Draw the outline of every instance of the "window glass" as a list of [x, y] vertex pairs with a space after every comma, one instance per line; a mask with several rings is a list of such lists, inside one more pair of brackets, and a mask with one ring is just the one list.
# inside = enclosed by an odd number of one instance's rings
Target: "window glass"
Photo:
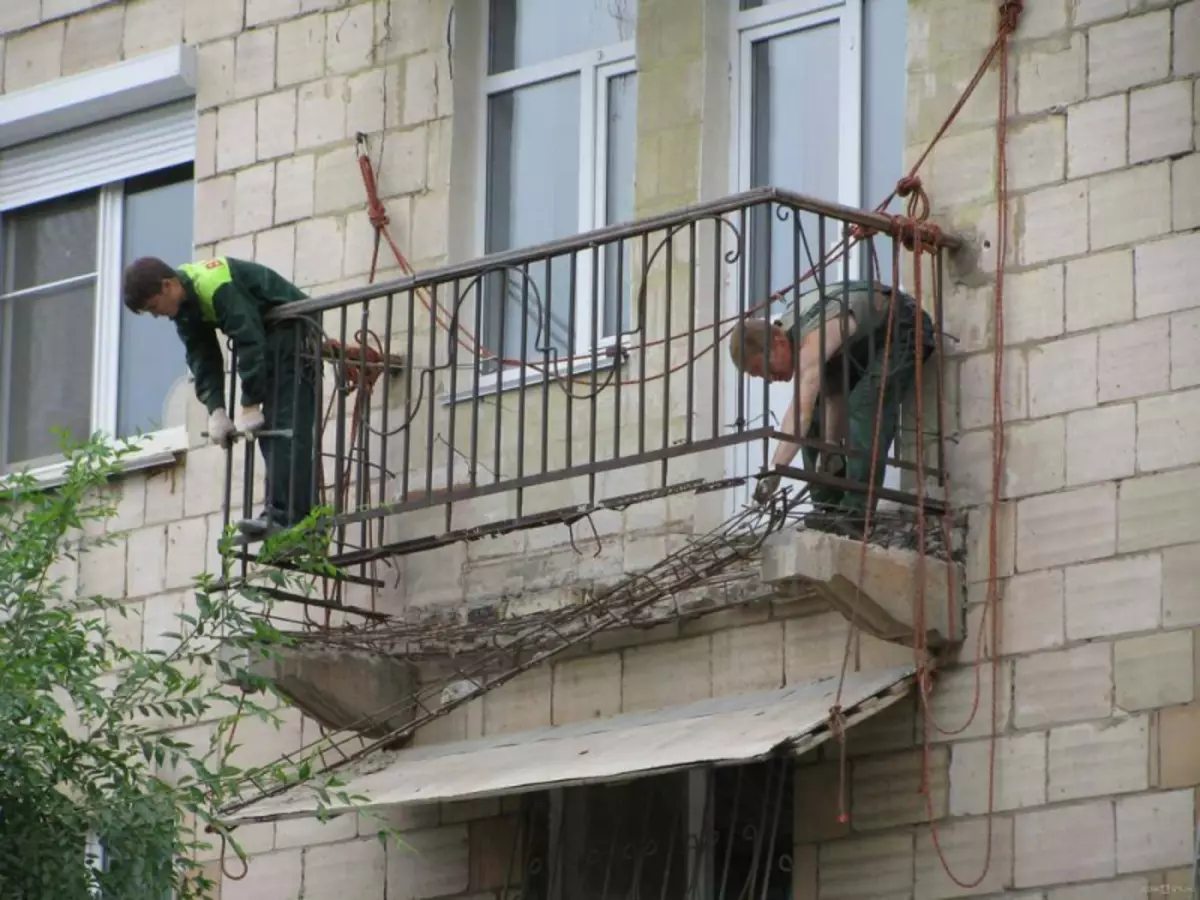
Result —
[[[907, 32], [907, 0], [865, 0], [863, 11], [863, 107], [862, 112], [863, 146], [862, 190], [863, 206], [872, 209], [890, 193], [903, 173], [905, 119], [907, 104], [906, 42], [902, 38]], [[888, 283], [892, 281], [892, 240], [880, 234], [874, 241], [880, 271], [872, 274]], [[897, 197], [892, 200], [887, 211], [899, 214], [905, 201]], [[862, 254], [863, 277], [867, 277], [867, 254]]]
[[492, 0], [490, 8], [491, 30], [489, 73], [495, 74], [632, 39], [635, 31], [638, 0]]
[[[84, 439], [91, 433], [98, 193], [88, 192], [22, 209], [4, 216], [4, 268], [0, 298], [0, 458], [6, 471], [58, 454], [59, 438], [51, 429], [65, 429], [76, 439]], [[77, 279], [66, 285], [36, 290], [69, 279]]]
[[[184, 409], [168, 409], [169, 402], [182, 397], [187, 374], [184, 350], [171, 321], [131, 313], [117, 297], [121, 315], [118, 402], [117, 407], [117, 436], [123, 438], [183, 423]], [[122, 267], [142, 256], [157, 256], [174, 267], [191, 260], [192, 248], [193, 190], [191, 165], [127, 182], [124, 202]]]
[[[838, 200], [839, 26], [835, 22], [782, 35], [754, 43], [752, 53], [751, 187], [773, 186], [831, 201]], [[799, 242], [791, 218], [781, 223], [766, 206], [757, 210], [752, 226], [754, 304], [782, 285], [791, 283], [821, 257], [818, 216], [807, 213], [801, 214], [802, 231]], [[838, 222], [826, 219], [825, 247], [838, 238]], [[780, 300], [774, 315], [796, 299], [790, 294]], [[809, 91], [798, 87], [804, 85], [820, 87]]]
[[[486, 253], [519, 248], [575, 234], [579, 228], [579, 76], [569, 76], [494, 95], [489, 100], [489, 137]], [[542, 359], [547, 345], [561, 357], [570, 351], [570, 260], [564, 256], [553, 261], [549, 283], [544, 261], [531, 267], [528, 283], [517, 270], [508, 272], [505, 286], [497, 276], [488, 283], [483, 312], [484, 345], [490, 350], [501, 350], [510, 357], [519, 355], [524, 322], [526, 359]], [[527, 285], [527, 304], [523, 296], [523, 283]]]
[[[607, 167], [604, 204], [605, 224], [615, 224], [632, 220], [634, 215], [634, 198], [636, 147], [637, 75], [632, 73], [607, 79], [606, 115], [607, 119]], [[613, 244], [605, 248], [605, 298], [602, 337], [613, 337], [629, 328], [630, 293], [632, 284], [632, 262], [627, 250], [618, 268], [619, 245]]]

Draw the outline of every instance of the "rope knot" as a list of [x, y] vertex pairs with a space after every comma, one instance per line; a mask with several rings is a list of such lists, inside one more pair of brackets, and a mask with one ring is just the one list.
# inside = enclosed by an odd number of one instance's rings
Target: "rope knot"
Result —
[[1021, 13], [1023, 12], [1023, 0], [1002, 0], [999, 9], [999, 30], [1001, 34], [1011, 34], [1017, 29]]
[[923, 186], [921, 178], [917, 175], [913, 174], [904, 176], [897, 182], [896, 192], [899, 197], [907, 197], [913, 194], [923, 191]]

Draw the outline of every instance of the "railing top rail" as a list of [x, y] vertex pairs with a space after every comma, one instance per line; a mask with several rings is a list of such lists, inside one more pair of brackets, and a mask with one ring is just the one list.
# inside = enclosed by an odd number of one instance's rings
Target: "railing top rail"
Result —
[[[299, 301], [278, 307], [266, 315], [268, 321], [318, 313], [385, 296], [456, 280], [470, 279], [490, 270], [536, 262], [546, 257], [584, 250], [613, 241], [684, 224], [699, 217], [715, 216], [772, 201], [806, 212], [823, 215], [880, 232], [889, 232], [893, 222], [888, 216], [822, 200], [780, 188], [760, 187], [715, 200], [698, 203], [662, 214], [593, 230], [569, 237], [515, 250], [503, 251], [459, 263], [450, 264], [408, 276]], [[962, 243], [956, 236], [937, 231], [925, 236], [937, 246], [956, 250]]]

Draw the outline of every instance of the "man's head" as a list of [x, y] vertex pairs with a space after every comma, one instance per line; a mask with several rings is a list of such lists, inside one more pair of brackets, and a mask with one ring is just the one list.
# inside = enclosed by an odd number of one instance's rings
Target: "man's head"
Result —
[[148, 313], [156, 317], [175, 318], [186, 295], [182, 284], [175, 270], [162, 260], [154, 257], [143, 257], [136, 260], [125, 269], [123, 293], [125, 305], [135, 313]]
[[730, 336], [729, 352], [734, 365], [740, 370], [753, 377], [764, 377], [770, 381], [788, 381], [793, 377], [795, 361], [791, 341], [783, 328], [763, 318], [748, 318], [735, 325]]

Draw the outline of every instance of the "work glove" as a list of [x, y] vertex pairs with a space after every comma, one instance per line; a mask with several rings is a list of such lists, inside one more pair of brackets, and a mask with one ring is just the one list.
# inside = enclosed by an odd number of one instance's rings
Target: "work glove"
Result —
[[210, 441], [216, 445], [223, 446], [227, 444], [236, 432], [235, 426], [224, 409], [220, 408], [210, 413], [208, 424], [208, 436]]
[[239, 430], [246, 434], [248, 438], [252, 438], [265, 426], [265, 419], [260, 406], [242, 406], [239, 417]]
[[778, 488], [781, 477], [777, 474], [771, 474], [763, 477], [759, 479], [754, 495], [754, 500], [759, 506], [767, 504]]

